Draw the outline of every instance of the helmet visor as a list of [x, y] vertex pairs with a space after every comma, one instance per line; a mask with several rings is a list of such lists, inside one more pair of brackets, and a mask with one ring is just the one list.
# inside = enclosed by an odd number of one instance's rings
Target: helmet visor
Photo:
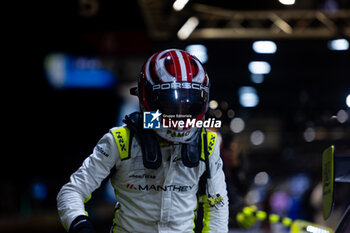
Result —
[[202, 88], [198, 83], [198, 86], [193, 86], [196, 88], [174, 88], [153, 90], [153, 97], [151, 101], [156, 108], [160, 110], [161, 113], [168, 115], [175, 115], [174, 118], [187, 118], [189, 117], [194, 118], [201, 114], [205, 110], [208, 100], [208, 89]]

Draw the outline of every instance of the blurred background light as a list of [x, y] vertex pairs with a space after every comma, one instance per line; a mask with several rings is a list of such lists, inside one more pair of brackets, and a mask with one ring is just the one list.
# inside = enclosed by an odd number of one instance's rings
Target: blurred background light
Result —
[[185, 6], [188, 2], [190, 0], [176, 0], [173, 4], [173, 9], [176, 11], [181, 11]]
[[46, 199], [46, 198], [48, 194], [48, 189], [45, 183], [43, 182], [35, 182], [32, 186], [32, 194], [35, 199], [42, 200]]
[[348, 119], [348, 113], [344, 110], [342, 109], [337, 112], [337, 116], [336, 117], [339, 123], [345, 123]]
[[253, 44], [253, 49], [256, 53], [267, 54], [272, 54], [276, 52], [277, 48], [275, 42], [271, 41], [255, 41]]
[[269, 181], [269, 177], [268, 173], [263, 171], [264, 172], [260, 172], [255, 175], [254, 182], [255, 184], [261, 186], [266, 185]]
[[264, 61], [251, 61], [248, 66], [249, 71], [253, 74], [266, 74], [270, 73], [271, 67], [269, 63]]
[[234, 118], [233, 118], [230, 123], [230, 129], [235, 133], [239, 133], [243, 131], [245, 127], [245, 123], [243, 119], [238, 117]]
[[44, 67], [46, 72], [46, 76], [48, 80], [48, 81], [51, 85], [52, 86], [59, 89], [63, 87], [65, 82], [66, 74], [66, 62], [65, 55], [63, 54], [50, 54], [45, 58], [45, 62]]
[[180, 29], [177, 34], [178, 38], [182, 40], [184, 40], [188, 38], [197, 26], [198, 26], [199, 22], [198, 18], [194, 17], [190, 17]]
[[234, 110], [230, 109], [227, 111], [227, 116], [230, 120], [231, 119], [235, 116], [235, 114]]
[[244, 107], [255, 107], [257, 106], [259, 102], [259, 98], [257, 94], [257, 92], [255, 88], [250, 86], [242, 86], [244, 87], [240, 87], [238, 91], [239, 99], [239, 103]]
[[290, 185], [290, 190], [292, 195], [297, 196], [301, 196], [309, 188], [310, 184], [310, 179], [308, 175], [306, 174], [301, 173], [297, 174], [292, 177], [291, 176]]
[[348, 40], [344, 39], [334, 39], [336, 40], [332, 40], [328, 42], [328, 46], [330, 50], [339, 51], [341, 51], [348, 50], [349, 46], [349, 44]]
[[339, 10], [339, 5], [337, 0], [325, 0], [323, 4], [322, 8], [327, 11], [334, 11], [332, 12]]
[[279, 0], [279, 2], [285, 5], [291, 5], [295, 4], [295, 0]]
[[226, 101], [222, 101], [221, 103], [220, 101], [220, 108], [224, 110], [226, 110], [228, 107], [228, 103]]
[[258, 84], [259, 84], [263, 83], [264, 79], [264, 75], [262, 74], [254, 74], [252, 73], [250, 77], [252, 82]]
[[263, 132], [260, 130], [256, 130], [252, 132], [250, 136], [250, 140], [253, 145], [258, 146], [256, 145], [261, 145], [264, 141], [265, 140], [265, 136]]
[[350, 93], [346, 98], [346, 104], [350, 109]]
[[218, 106], [218, 102], [215, 100], [211, 100], [209, 103], [209, 108], [212, 109], [216, 109]]
[[214, 112], [214, 116], [217, 118], [221, 118], [222, 116], [222, 111], [220, 109], [216, 109]]
[[309, 127], [304, 131], [303, 135], [306, 142], [311, 142], [315, 140], [316, 134], [315, 129], [313, 127]]
[[91, 57], [79, 56], [77, 57], [66, 54], [60, 53], [54, 53], [46, 56], [44, 63], [44, 67], [46, 76], [48, 82], [52, 87], [56, 89], [75, 88], [92, 88], [105, 89], [113, 87], [116, 81], [116, 77], [114, 73], [107, 69], [102, 66], [102, 62], [99, 58], [95, 57]]
[[289, 207], [290, 205], [291, 199], [288, 193], [284, 191], [277, 191], [272, 194], [270, 200], [270, 204], [269, 202], [272, 211], [276, 213], [282, 213], [286, 211]]
[[200, 60], [201, 63], [205, 64], [208, 60], [207, 48], [203, 45], [199, 44], [195, 44], [191, 45], [188, 45], [185, 49], [187, 52], [196, 57]]
[[257, 203], [261, 201], [261, 196], [259, 190], [255, 189], [256, 190], [252, 190], [248, 192], [246, 196], [246, 200], [245, 200], [248, 205], [256, 204]]

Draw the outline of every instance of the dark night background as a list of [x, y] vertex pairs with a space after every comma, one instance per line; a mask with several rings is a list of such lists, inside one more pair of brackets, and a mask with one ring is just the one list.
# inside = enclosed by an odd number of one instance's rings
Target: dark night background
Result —
[[[12, 22], [2, 36], [8, 40], [4, 46], [7, 51], [5, 67], [3, 90], [4, 122], [4, 148], [0, 186], [0, 232], [64, 232], [58, 221], [55, 198], [61, 186], [69, 180], [69, 175], [79, 167], [85, 157], [89, 155], [98, 139], [112, 127], [116, 126], [119, 110], [123, 100], [119, 93], [123, 84], [135, 82], [143, 61], [155, 52], [167, 48], [184, 48], [190, 44], [202, 44], [207, 47], [208, 61], [205, 65], [212, 84], [210, 98], [220, 103], [226, 102], [228, 106], [221, 108], [223, 125], [222, 134], [228, 133], [231, 119], [225, 115], [228, 109], [234, 110], [236, 116], [246, 120], [246, 129], [234, 136], [242, 149], [241, 153], [246, 163], [244, 167], [249, 190], [253, 189], [254, 177], [258, 172], [266, 171], [270, 177], [269, 190], [298, 174], [306, 174], [312, 187], [321, 180], [321, 155], [323, 150], [334, 143], [341, 153], [350, 153], [350, 120], [341, 123], [332, 117], [341, 109], [350, 114], [349, 108], [345, 103], [346, 96], [350, 94], [350, 51], [331, 51], [327, 45], [330, 38], [271, 39], [277, 43], [277, 52], [273, 54], [257, 54], [252, 49], [253, 38], [238, 39], [178, 40], [175, 35], [165, 40], [151, 37], [138, 1], [114, 1], [100, 0], [97, 13], [90, 17], [82, 16], [80, 1], [47, 1], [26, 3], [17, 11], [11, 11], [8, 20]], [[116, 85], [106, 89], [55, 89], [47, 81], [44, 68], [45, 56], [53, 53], [64, 53], [74, 56], [99, 57], [108, 61], [117, 78]], [[92, 219], [104, 230], [108, 229], [113, 217], [113, 205], [104, 199], [103, 190], [99, 190], [89, 204], [92, 211]], [[215, 1], [217, 6], [238, 10], [257, 9], [282, 9], [283, 7], [271, 1], [245, 1], [227, 6], [225, 1]], [[263, 84], [251, 83], [248, 63], [253, 60], [268, 61], [272, 71], [266, 75]], [[252, 108], [243, 108], [238, 101], [238, 89], [242, 86], [254, 86], [260, 98], [258, 106]], [[267, 143], [256, 147], [249, 143], [249, 133], [257, 129], [264, 131]], [[44, 200], [33, 197], [33, 186], [38, 182], [44, 183], [48, 189]], [[303, 136], [308, 126], [316, 130], [316, 139], [307, 143]], [[314, 1], [309, 7], [319, 8], [323, 1]], [[349, 8], [348, 1], [339, 1], [339, 7]], [[340, 186], [346, 195], [350, 193], [347, 186]], [[276, 139], [268, 145], [269, 137]], [[334, 222], [325, 223], [334, 227]], [[193, 1], [204, 3], [211, 1]]]

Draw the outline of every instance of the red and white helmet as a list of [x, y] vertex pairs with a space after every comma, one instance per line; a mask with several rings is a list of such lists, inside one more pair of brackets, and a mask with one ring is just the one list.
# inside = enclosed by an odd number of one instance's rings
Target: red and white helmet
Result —
[[[209, 78], [202, 64], [197, 58], [182, 50], [176, 49], [167, 49], [154, 54], [145, 62], [138, 80], [138, 94], [140, 105], [142, 111], [155, 111], [159, 110], [163, 115], [162, 119], [169, 117], [172, 121], [177, 120], [184, 120], [189, 116], [191, 119], [202, 120], [207, 110], [209, 95]], [[198, 130], [193, 127], [182, 128], [176, 127], [155, 129], [156, 134], [169, 141], [185, 143], [190, 141]]]

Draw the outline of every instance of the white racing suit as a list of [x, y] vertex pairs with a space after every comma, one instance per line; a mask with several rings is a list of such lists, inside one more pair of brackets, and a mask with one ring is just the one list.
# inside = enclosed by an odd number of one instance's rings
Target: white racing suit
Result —
[[[193, 232], [198, 199], [196, 194], [198, 190], [200, 178], [206, 169], [205, 163], [202, 159], [197, 167], [190, 168], [183, 165], [181, 158], [181, 145], [161, 145], [162, 163], [158, 169], [146, 169], [143, 164], [141, 147], [135, 137], [128, 141], [129, 134], [125, 127], [112, 129], [100, 139], [90, 156], [86, 158], [81, 167], [71, 175], [69, 182], [62, 187], [57, 197], [58, 212], [62, 223], [68, 230], [72, 222], [78, 215], [88, 215], [84, 208], [84, 203], [90, 199], [92, 193], [110, 173], [111, 169], [115, 166], [116, 170], [111, 177], [111, 183], [115, 190], [116, 197], [119, 202], [115, 215], [111, 232]], [[203, 232], [216, 232], [221, 233], [228, 232], [228, 204], [225, 180], [219, 150], [219, 144], [215, 133], [208, 131], [208, 142], [215, 146], [209, 147], [209, 157], [211, 177], [208, 181], [208, 191], [213, 195], [220, 194], [223, 198], [222, 205], [209, 206], [207, 202], [203, 204], [204, 213], [203, 220]], [[123, 134], [117, 134], [120, 130]], [[206, 201], [205, 195], [202, 200]]]

